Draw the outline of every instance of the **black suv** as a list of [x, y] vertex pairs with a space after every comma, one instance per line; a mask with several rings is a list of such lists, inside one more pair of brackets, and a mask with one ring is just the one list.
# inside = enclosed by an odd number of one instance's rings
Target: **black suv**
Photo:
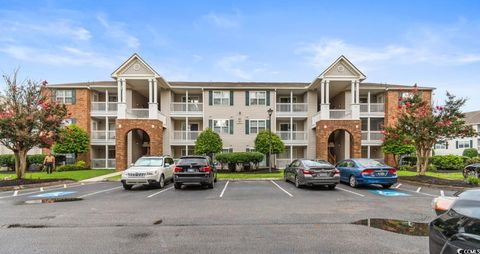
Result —
[[174, 185], [175, 189], [180, 189], [182, 185], [197, 185], [208, 186], [208, 188], [213, 188], [215, 183], [217, 180], [217, 173], [215, 167], [208, 156], [183, 156], [177, 163], [174, 172]]

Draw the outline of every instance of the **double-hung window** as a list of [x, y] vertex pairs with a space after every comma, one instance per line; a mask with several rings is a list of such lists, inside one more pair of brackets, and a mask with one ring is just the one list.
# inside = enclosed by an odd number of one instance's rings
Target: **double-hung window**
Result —
[[266, 129], [266, 120], [250, 120], [250, 133], [252, 134], [259, 133], [261, 131]]
[[213, 91], [213, 105], [230, 105], [230, 92], [228, 91]]
[[218, 120], [213, 120], [213, 128], [216, 133], [223, 133], [228, 134], [230, 129], [229, 122], [230, 124], [230, 121], [226, 119], [216, 119]]
[[266, 98], [267, 96], [266, 91], [250, 91], [249, 94], [249, 105], [266, 105]]
[[436, 143], [434, 147], [434, 149], [447, 149], [447, 144], [445, 143]]
[[469, 140], [461, 140], [457, 141], [457, 148], [460, 149], [469, 148], [471, 147], [471, 143], [470, 145], [471, 141]]
[[66, 104], [73, 104], [74, 98], [73, 99], [74, 95], [73, 90], [56, 90], [55, 93], [55, 100], [57, 103]]

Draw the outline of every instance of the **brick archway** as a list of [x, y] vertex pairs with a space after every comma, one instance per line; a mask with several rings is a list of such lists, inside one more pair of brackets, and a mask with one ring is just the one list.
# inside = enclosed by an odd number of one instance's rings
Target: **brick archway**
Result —
[[347, 132], [351, 135], [350, 150], [350, 157], [355, 158], [361, 158], [361, 120], [321, 120], [316, 123], [316, 159], [328, 160], [328, 141], [330, 136], [334, 131], [339, 130], [343, 130]]
[[149, 120], [125, 119], [116, 119], [116, 170], [118, 171], [127, 169], [127, 154], [128, 150], [127, 145], [127, 135], [131, 130], [139, 129], [145, 132], [149, 136], [150, 142], [150, 155], [162, 155], [163, 151], [163, 124], [161, 121], [148, 119]]

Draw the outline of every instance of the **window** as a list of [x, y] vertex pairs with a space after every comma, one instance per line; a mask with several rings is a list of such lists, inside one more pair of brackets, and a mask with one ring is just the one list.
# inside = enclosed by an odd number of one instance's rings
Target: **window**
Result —
[[266, 129], [266, 120], [250, 120], [250, 133], [253, 134], [259, 133], [261, 131]]
[[445, 143], [437, 143], [434, 145], [434, 149], [447, 149], [447, 144]]
[[457, 141], [457, 149], [471, 148], [469, 147], [471, 147], [471, 143], [470, 140], [459, 140], [461, 141]]
[[213, 130], [217, 133], [224, 133], [228, 134], [229, 132], [229, 123], [230, 121], [226, 119], [223, 119], [219, 120], [213, 120]]
[[266, 105], [266, 91], [250, 91], [249, 94], [249, 105]]
[[213, 91], [213, 105], [230, 105], [230, 95], [229, 91]]
[[64, 119], [61, 124], [62, 127], [65, 127], [76, 123], [76, 119], [74, 118], [66, 118], [68, 119]]
[[233, 148], [223, 148], [222, 151], [222, 153], [233, 153]]
[[72, 90], [56, 90], [55, 93], [55, 99], [57, 103], [68, 104], [73, 104], [74, 100], [73, 95], [74, 94]]

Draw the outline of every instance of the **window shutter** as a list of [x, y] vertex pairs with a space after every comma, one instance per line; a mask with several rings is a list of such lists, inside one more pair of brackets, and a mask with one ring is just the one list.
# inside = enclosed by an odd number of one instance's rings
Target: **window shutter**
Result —
[[249, 91], [245, 91], [245, 105], [248, 106], [249, 106]]
[[458, 141], [456, 141], [456, 149], [458, 149]]
[[72, 92], [72, 105], [76, 104], [76, 89], [73, 89]]
[[213, 120], [210, 119], [209, 122], [209, 128], [213, 129]]
[[230, 106], [233, 106], [234, 104], [234, 93], [232, 89], [230, 92]]
[[234, 121], [235, 120], [231, 119], [229, 121], [230, 134], [234, 134]]
[[245, 120], [245, 134], [249, 134], [249, 120]]
[[266, 120], [266, 126], [269, 131], [271, 128], [271, 120]]
[[266, 91], [266, 105], [269, 106], [270, 106], [270, 91]]
[[209, 93], [209, 104], [210, 106], [213, 105], [213, 91], [210, 90]]
[[472, 148], [473, 146], [473, 140], [470, 140], [470, 147], [468, 148]]
[[445, 148], [448, 149], [448, 147], [449, 143], [447, 142], [445, 142]]

